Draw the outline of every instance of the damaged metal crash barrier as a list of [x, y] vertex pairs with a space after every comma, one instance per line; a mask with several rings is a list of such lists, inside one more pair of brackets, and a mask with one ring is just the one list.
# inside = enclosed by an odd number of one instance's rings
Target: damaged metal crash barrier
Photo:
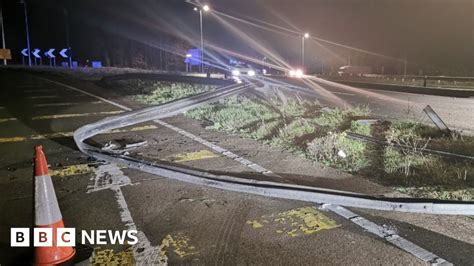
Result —
[[83, 126], [74, 132], [74, 139], [79, 149], [84, 153], [101, 160], [119, 164], [124, 164], [131, 168], [137, 169], [148, 173], [189, 183], [226, 190], [277, 198], [297, 200], [322, 204], [331, 204], [351, 207], [391, 211], [431, 214], [464, 215], [474, 215], [474, 202], [434, 201], [409, 198], [383, 198], [348, 192], [275, 182], [252, 180], [225, 175], [217, 175], [202, 171], [188, 169], [160, 163], [155, 163], [103, 150], [83, 142], [87, 139], [107, 131], [172, 116], [206, 103], [212, 102], [241, 92], [252, 87], [250, 84], [243, 83], [229, 86], [161, 105], [133, 111], [117, 116], [106, 118], [97, 122]]

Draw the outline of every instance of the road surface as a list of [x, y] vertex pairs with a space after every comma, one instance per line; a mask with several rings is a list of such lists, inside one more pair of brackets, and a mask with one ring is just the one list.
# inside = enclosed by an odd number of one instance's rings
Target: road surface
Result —
[[[313, 204], [255, 196], [201, 187], [167, 179], [111, 164], [103, 164], [83, 155], [77, 150], [71, 137], [74, 130], [83, 125], [111, 115], [123, 113], [122, 109], [102, 99], [134, 109], [140, 106], [90, 82], [41, 74], [30, 74], [20, 71], [0, 70], [1, 97], [0, 106], [0, 264], [5, 265], [24, 260], [31, 249], [9, 247], [9, 228], [14, 227], [32, 227], [32, 158], [34, 145], [42, 144], [51, 167], [54, 185], [65, 224], [78, 230], [121, 230], [135, 228], [139, 231], [139, 247], [112, 245], [96, 246], [94, 263], [113, 258], [115, 262], [139, 261], [178, 264], [212, 264], [217, 265], [240, 264], [341, 264], [389, 264], [410, 265], [425, 264], [418, 254], [413, 255], [355, 224], [360, 218], [350, 220]], [[204, 130], [198, 122], [180, 116], [164, 120], [169, 124], [147, 123], [98, 136], [91, 141], [101, 146], [111, 140], [138, 141], [146, 140], [148, 145], [135, 151], [135, 155], [204, 170], [236, 174], [245, 177], [265, 180], [278, 178], [259, 174], [227, 153], [219, 153], [209, 147], [204, 140], [225, 149], [281, 176], [288, 182], [346, 190], [374, 195], [390, 195], [392, 191], [364, 179], [323, 167], [296, 156], [279, 151], [255, 141]], [[473, 220], [467, 217], [420, 215], [353, 209], [354, 213], [387, 229], [431, 253], [436, 257], [457, 264], [472, 265], [474, 251]], [[191, 134], [186, 136], [167, 125], [172, 125]]]

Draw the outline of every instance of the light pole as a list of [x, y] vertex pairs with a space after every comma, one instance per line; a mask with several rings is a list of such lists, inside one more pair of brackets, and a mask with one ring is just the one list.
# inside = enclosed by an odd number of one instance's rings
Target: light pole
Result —
[[66, 45], [68, 49], [69, 55], [69, 68], [72, 68], [72, 54], [70, 42], [69, 24], [69, 16], [68, 12], [66, 8], [63, 9], [65, 25], [66, 41]]
[[28, 60], [29, 65], [31, 68], [31, 54], [30, 43], [30, 39], [28, 25], [27, 7], [26, 0], [21, 0], [20, 3], [24, 5], [24, 9], [25, 25], [26, 36], [27, 42]]
[[302, 66], [303, 70], [305, 66], [305, 39], [308, 39], [309, 37], [309, 33], [305, 33], [302, 37]]
[[203, 74], [204, 70], [204, 50], [203, 31], [203, 11], [206, 12], [210, 10], [210, 7], [207, 5], [205, 5], [200, 8], [195, 7], [194, 10], [195, 11], [199, 11], [200, 19], [200, 35], [201, 53], [201, 71]]
[[[3, 49], [6, 49], [5, 34], [4, 30], [3, 15], [2, 5], [0, 1], [0, 21], [1, 25], [2, 41]], [[5, 67], [7, 64], [7, 59], [3, 59]]]

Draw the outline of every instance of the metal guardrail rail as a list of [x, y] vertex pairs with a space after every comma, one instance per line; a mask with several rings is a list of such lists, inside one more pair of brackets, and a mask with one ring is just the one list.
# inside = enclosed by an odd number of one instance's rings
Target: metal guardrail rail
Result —
[[81, 152], [102, 160], [126, 165], [129, 167], [160, 176], [194, 184], [232, 191], [247, 193], [270, 197], [304, 201], [322, 204], [330, 204], [351, 207], [391, 211], [431, 214], [460, 215], [474, 215], [474, 202], [463, 202], [428, 200], [409, 198], [385, 198], [334, 190], [330, 190], [314, 187], [240, 178], [227, 175], [218, 175], [207, 172], [187, 169], [183, 167], [151, 162], [104, 151], [97, 147], [84, 143], [84, 141], [97, 135], [111, 130], [149, 121], [170, 117], [203, 104], [215, 101], [251, 89], [252, 85], [248, 83], [243, 83], [223, 87], [211, 92], [207, 92], [154, 107], [149, 107], [106, 118], [91, 124], [86, 125], [74, 131], [74, 139]]

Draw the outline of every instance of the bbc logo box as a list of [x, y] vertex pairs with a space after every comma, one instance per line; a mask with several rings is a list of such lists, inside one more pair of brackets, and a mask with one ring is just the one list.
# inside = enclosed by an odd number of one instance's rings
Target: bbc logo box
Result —
[[[32, 238], [34, 247], [47, 247], [56, 246], [60, 247], [75, 246], [75, 228], [34, 228]], [[11, 228], [11, 237], [10, 242], [12, 247], [29, 247], [31, 243], [30, 234], [30, 228]]]

